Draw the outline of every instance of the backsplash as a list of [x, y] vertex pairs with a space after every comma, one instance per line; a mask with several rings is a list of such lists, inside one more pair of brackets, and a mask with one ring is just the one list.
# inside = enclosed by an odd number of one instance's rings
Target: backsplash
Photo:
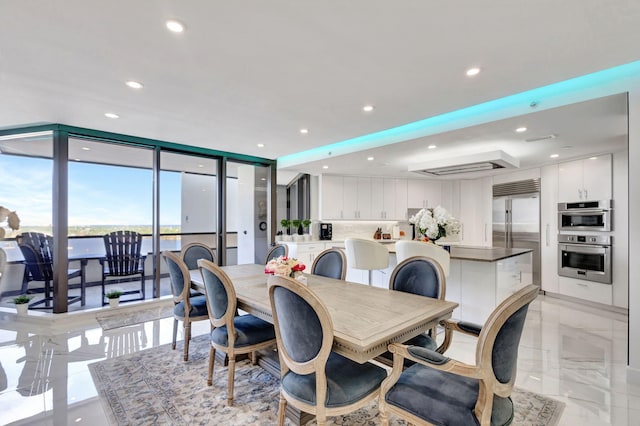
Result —
[[[381, 228], [383, 233], [393, 234], [393, 226], [397, 225], [401, 231], [404, 231], [405, 235], [399, 239], [411, 239], [412, 233], [412, 226], [406, 222], [386, 221], [333, 221], [332, 224], [333, 233], [332, 238], [333, 241], [340, 241], [350, 237], [357, 238], [372, 239], [377, 228]], [[314, 238], [318, 238], [317, 225], [314, 234]]]

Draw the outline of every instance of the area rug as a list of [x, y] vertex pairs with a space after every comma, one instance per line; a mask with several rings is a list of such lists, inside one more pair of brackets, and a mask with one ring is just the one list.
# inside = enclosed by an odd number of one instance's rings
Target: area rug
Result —
[[173, 316], [173, 304], [163, 304], [132, 311], [118, 311], [110, 312], [106, 309], [104, 313], [97, 314], [96, 319], [103, 329], [103, 330], [107, 330], [141, 323], [169, 317]]
[[[231, 408], [226, 405], [227, 387], [227, 368], [218, 363], [214, 366], [214, 386], [206, 386], [209, 350], [208, 336], [198, 336], [191, 340], [188, 363], [182, 361], [182, 343], [174, 351], [169, 344], [125, 356], [106, 360], [89, 365], [90, 370], [106, 414], [111, 424], [122, 425], [276, 425], [279, 394], [279, 380], [257, 366], [251, 366], [248, 361], [239, 362], [236, 366], [234, 404]], [[565, 404], [541, 395], [516, 389], [512, 397], [515, 407], [514, 425], [543, 426], [557, 424]], [[377, 402], [373, 402], [366, 407], [351, 414], [328, 419], [328, 425], [380, 425]], [[391, 426], [407, 424], [391, 416]], [[293, 425], [287, 418], [287, 425]]]

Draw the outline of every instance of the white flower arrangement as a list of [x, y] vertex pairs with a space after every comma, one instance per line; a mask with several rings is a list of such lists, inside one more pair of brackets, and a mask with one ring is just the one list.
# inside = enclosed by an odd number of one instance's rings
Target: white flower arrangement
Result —
[[423, 235], [433, 242], [448, 235], [458, 234], [460, 231], [460, 222], [452, 216], [446, 209], [438, 205], [434, 208], [424, 208], [409, 219], [409, 222], [415, 225], [416, 232]]
[[11, 211], [4, 206], [0, 206], [0, 238], [3, 238], [5, 235], [5, 231], [2, 225], [6, 220], [9, 229], [14, 231], [19, 229], [20, 225], [20, 220], [16, 212], [17, 211]]

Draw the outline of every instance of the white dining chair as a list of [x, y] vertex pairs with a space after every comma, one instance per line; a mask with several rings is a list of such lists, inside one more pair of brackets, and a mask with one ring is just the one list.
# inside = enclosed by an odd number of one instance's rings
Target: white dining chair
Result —
[[396, 255], [398, 264], [411, 257], [418, 256], [423, 256], [432, 258], [439, 263], [444, 273], [445, 277], [449, 277], [450, 263], [450, 256], [449, 252], [436, 244], [417, 241], [399, 241], [395, 244], [396, 248]]
[[385, 246], [377, 242], [369, 240], [356, 238], [347, 238], [345, 241], [346, 254], [348, 267], [355, 269], [368, 270], [368, 285], [372, 286], [372, 270], [381, 270], [387, 268], [389, 264], [389, 251]]

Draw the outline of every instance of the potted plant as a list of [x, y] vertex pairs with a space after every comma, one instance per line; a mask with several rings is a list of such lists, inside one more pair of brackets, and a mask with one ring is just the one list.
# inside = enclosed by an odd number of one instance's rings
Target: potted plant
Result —
[[291, 221], [288, 219], [282, 219], [280, 222], [281, 225], [284, 231], [285, 231], [287, 235], [290, 235], [290, 231]]
[[20, 295], [13, 298], [13, 303], [15, 304], [17, 313], [20, 314], [26, 314], [28, 310], [28, 304], [31, 299], [32, 298], [26, 295]]
[[118, 307], [119, 305], [119, 299], [123, 292], [121, 289], [116, 288], [108, 290], [105, 294], [105, 296], [109, 301], [110, 308], [111, 307]]
[[303, 221], [299, 219], [294, 219], [291, 221], [294, 228], [297, 232], [298, 235], [302, 235], [304, 230], [303, 231], [302, 223]]

